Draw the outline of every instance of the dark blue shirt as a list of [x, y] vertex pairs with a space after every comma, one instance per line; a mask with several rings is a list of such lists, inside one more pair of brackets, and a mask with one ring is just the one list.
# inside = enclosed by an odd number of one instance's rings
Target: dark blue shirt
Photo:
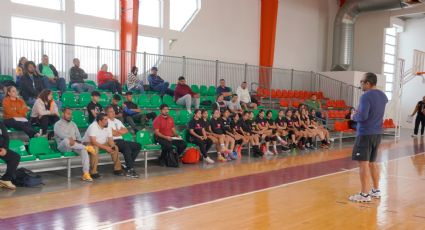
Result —
[[[228, 87], [224, 87], [224, 88], [220, 86], [216, 88], [216, 94], [219, 95], [223, 93], [230, 93], [231, 91], [232, 90]], [[224, 96], [224, 100], [228, 101], [232, 98], [230, 96], [226, 96], [225, 98]]]
[[382, 91], [375, 89], [367, 91], [361, 96], [358, 108], [353, 120], [357, 122], [357, 130], [356, 132], [357, 136], [366, 135], [371, 135], [382, 134], [382, 127], [383, 119], [385, 111], [385, 107], [388, 101], [387, 97]]

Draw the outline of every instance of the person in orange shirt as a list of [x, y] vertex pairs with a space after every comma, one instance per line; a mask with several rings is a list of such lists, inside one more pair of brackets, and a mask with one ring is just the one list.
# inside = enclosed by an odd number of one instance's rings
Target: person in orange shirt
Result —
[[37, 135], [36, 131], [33, 128], [28, 120], [27, 121], [26, 115], [28, 108], [24, 100], [20, 98], [18, 98], [18, 94], [17, 89], [13, 86], [9, 86], [6, 90], [6, 96], [3, 100], [3, 105], [4, 113], [3, 117], [4, 119], [4, 123], [7, 128], [13, 128], [17, 130], [21, 130], [27, 134], [31, 138]]
[[97, 80], [99, 88], [103, 90], [109, 90], [113, 92], [114, 94], [119, 93], [117, 94], [122, 94], [122, 88], [120, 84], [117, 79], [116, 80], [111, 72], [108, 72], [108, 66], [107, 64], [103, 64], [100, 71], [98, 72], [97, 76]]

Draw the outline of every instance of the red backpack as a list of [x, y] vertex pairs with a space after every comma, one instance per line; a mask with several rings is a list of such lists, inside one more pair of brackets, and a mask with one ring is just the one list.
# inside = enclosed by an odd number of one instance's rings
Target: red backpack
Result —
[[182, 160], [182, 163], [189, 164], [195, 164], [199, 162], [200, 158], [200, 154], [199, 150], [198, 150], [194, 148], [191, 148], [187, 149], [184, 155], [181, 160]]

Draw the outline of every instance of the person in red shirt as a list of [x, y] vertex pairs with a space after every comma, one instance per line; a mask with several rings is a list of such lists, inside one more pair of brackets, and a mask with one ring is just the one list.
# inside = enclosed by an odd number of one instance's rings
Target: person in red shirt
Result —
[[173, 150], [173, 145], [176, 146], [178, 155], [181, 156], [186, 148], [186, 143], [182, 139], [177, 133], [175, 126], [174, 121], [172, 117], [168, 116], [169, 108], [165, 103], [160, 106], [160, 115], [155, 118], [153, 122], [153, 127], [156, 141], [161, 145], [162, 149], [161, 156], [164, 156]]
[[191, 106], [194, 105], [195, 109], [199, 109], [200, 101], [200, 96], [199, 94], [195, 94], [191, 89], [186, 83], [185, 78], [181, 75], [178, 79], [178, 83], [176, 87], [174, 93], [174, 97], [177, 105], [185, 105], [188, 112], [191, 113]]
[[117, 94], [122, 94], [122, 88], [120, 84], [117, 79], [116, 80], [111, 72], [108, 72], [108, 66], [107, 64], [103, 64], [100, 71], [98, 72], [97, 76], [97, 80], [99, 88], [100, 89], [105, 90], [109, 90], [113, 92], [114, 94], [119, 93]]

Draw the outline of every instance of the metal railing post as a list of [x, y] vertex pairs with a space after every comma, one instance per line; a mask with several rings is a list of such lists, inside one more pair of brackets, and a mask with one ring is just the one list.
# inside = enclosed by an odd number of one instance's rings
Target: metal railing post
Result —
[[291, 69], [291, 86], [290, 90], [293, 90], [294, 74], [294, 69]]
[[186, 77], [186, 57], [184, 56], [181, 58], [183, 59], [182, 62], [182, 76]]
[[100, 48], [98, 45], [96, 51], [97, 51], [96, 56], [96, 63], [97, 69], [100, 69]]
[[218, 85], [218, 81], [219, 73], [218, 74], [219, 68], [219, 62], [217, 59], [215, 62], [215, 83], [216, 87]]
[[147, 70], [148, 71], [146, 58], [147, 58], [146, 52], [143, 52], [143, 71], [144, 69], [142, 79], [144, 79], [145, 84], [148, 84], [147, 74]]
[[314, 77], [314, 72], [313, 71], [309, 72], [311, 73], [310, 78], [311, 78], [310, 87], [310, 91], [313, 91]]
[[244, 65], [244, 82], [248, 81], [247, 80], [247, 73], [248, 65], [246, 62]]
[[44, 40], [45, 39], [41, 39], [41, 54], [44, 55], [45, 53]]

